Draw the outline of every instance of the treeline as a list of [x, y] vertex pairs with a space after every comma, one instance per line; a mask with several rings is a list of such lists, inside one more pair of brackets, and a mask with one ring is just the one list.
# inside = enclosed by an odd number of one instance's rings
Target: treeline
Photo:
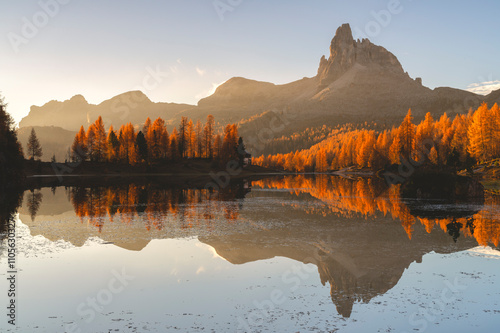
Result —
[[294, 172], [324, 172], [353, 166], [360, 168], [380, 169], [392, 164], [398, 164], [404, 159], [435, 166], [447, 166], [458, 169], [469, 168], [478, 162], [486, 161], [500, 157], [500, 110], [497, 104], [490, 108], [484, 102], [476, 111], [470, 110], [468, 114], [457, 115], [452, 121], [445, 113], [439, 120], [434, 120], [430, 113], [426, 114], [425, 119], [418, 125], [413, 124], [413, 118], [410, 110], [400, 126], [379, 132], [366, 129], [332, 133], [330, 137], [309, 149], [290, 153], [262, 156], [252, 159], [253, 163], [265, 167], [282, 169]]
[[182, 117], [178, 128], [174, 128], [172, 132], [168, 133], [165, 121], [161, 117], [152, 122], [148, 116], [141, 130], [136, 130], [131, 123], [122, 126], [116, 131], [112, 126], [106, 131], [101, 116], [86, 129], [82, 126], [75, 137], [71, 150], [71, 160], [76, 161], [83, 161], [119, 163], [134, 165], [144, 163], [156, 163], [168, 161], [177, 161], [182, 159], [195, 158], [211, 159], [221, 162], [232, 160], [241, 160], [241, 156], [238, 152], [244, 151], [243, 139], [238, 136], [238, 130], [236, 124], [228, 124], [225, 128], [223, 133], [214, 133], [214, 117], [209, 115], [204, 125], [199, 120], [195, 123], [187, 117]]
[[377, 126], [377, 124], [365, 122], [365, 124], [352, 124], [350, 123], [334, 126], [323, 125], [323, 126], [307, 128], [306, 130], [296, 132], [290, 135], [284, 135], [268, 140], [260, 147], [254, 147], [263, 155], [285, 154], [291, 152], [307, 149], [336, 134], [357, 129], [369, 129]]
[[[20, 184], [22, 182], [24, 157], [22, 147], [17, 138], [17, 134], [14, 128], [14, 122], [11, 116], [6, 111], [6, 105], [1, 95], [0, 98], [0, 191], [5, 188]], [[4, 202], [3, 198], [0, 202]]]
[[271, 155], [281, 153], [286, 153], [299, 150], [306, 149], [328, 138], [335, 129], [326, 125], [321, 126], [323, 127], [309, 128], [302, 131], [294, 133], [290, 135], [284, 135], [268, 140], [258, 148], [263, 155]]

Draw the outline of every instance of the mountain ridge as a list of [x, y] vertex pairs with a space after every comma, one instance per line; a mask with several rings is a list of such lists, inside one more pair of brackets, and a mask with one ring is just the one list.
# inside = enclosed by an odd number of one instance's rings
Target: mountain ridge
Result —
[[239, 77], [233, 77], [218, 87], [212, 95], [198, 101], [197, 105], [152, 102], [144, 93], [137, 91], [123, 93], [96, 105], [88, 103], [83, 96], [77, 95], [64, 102], [51, 101], [42, 107], [32, 106], [28, 116], [22, 119], [19, 126], [58, 126], [65, 129], [75, 131], [82, 125], [87, 126], [101, 115], [106, 125], [117, 127], [130, 121], [139, 127], [147, 117], [153, 118], [162, 117], [170, 127], [176, 125], [182, 116], [203, 121], [211, 113], [221, 125], [229, 123], [241, 123], [240, 132], [243, 137], [251, 136], [269, 125], [270, 113], [282, 114], [291, 108], [295, 111], [294, 116], [279, 133], [273, 133], [274, 137], [291, 135], [295, 132], [324, 125], [334, 126], [345, 123], [360, 123], [371, 122], [386, 126], [398, 124], [410, 108], [417, 122], [428, 112], [437, 117], [446, 112], [451, 116], [477, 107], [484, 101], [491, 103], [500, 101], [500, 90], [483, 97], [464, 90], [446, 87], [431, 89], [423, 85], [420, 78], [411, 78], [394, 54], [381, 46], [371, 43], [368, 39], [354, 40], [348, 23], [338, 28], [331, 42], [329, 58], [322, 56], [316, 75], [284, 84], [278, 84]]

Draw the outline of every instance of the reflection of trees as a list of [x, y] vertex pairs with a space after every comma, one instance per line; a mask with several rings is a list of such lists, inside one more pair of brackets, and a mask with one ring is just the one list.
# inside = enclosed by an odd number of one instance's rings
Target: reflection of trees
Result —
[[7, 237], [8, 223], [13, 220], [15, 214], [18, 207], [21, 205], [23, 196], [22, 195], [24, 190], [16, 188], [11, 188], [7, 191], [0, 189], [0, 242]]
[[122, 223], [132, 223], [137, 216], [147, 216], [145, 228], [149, 230], [153, 229], [162, 230], [165, 226], [165, 222], [173, 220], [178, 221], [179, 227], [187, 229], [194, 227], [193, 222], [203, 220], [210, 227], [216, 212], [222, 212], [224, 217], [231, 222], [238, 219], [242, 201], [237, 199], [242, 199], [249, 190], [242, 183], [233, 185], [219, 191], [204, 189], [176, 188], [165, 188], [152, 184], [143, 185], [131, 184], [107, 187], [94, 187], [90, 188], [76, 187], [70, 189], [70, 197], [77, 216], [102, 230], [106, 220], [112, 223], [118, 215]]
[[363, 216], [375, 219], [380, 216], [391, 215], [393, 219], [400, 221], [409, 238], [412, 238], [414, 223], [421, 223], [429, 234], [436, 227], [449, 234], [456, 241], [461, 233], [466, 237], [474, 237], [480, 245], [492, 244], [498, 247], [500, 239], [500, 218], [495, 210], [500, 206], [500, 197], [487, 196], [483, 209], [479, 210], [477, 205], [467, 208], [461, 208], [457, 212], [457, 206], [452, 206], [453, 210], [440, 214], [417, 214], [417, 210], [410, 210], [409, 205], [402, 200], [399, 186], [386, 187], [384, 183], [375, 178], [366, 178], [348, 179], [334, 176], [322, 175], [314, 177], [300, 176], [286, 176], [279, 178], [268, 178], [253, 182], [253, 186], [278, 189], [290, 189], [290, 193], [297, 195], [304, 193], [322, 201], [324, 205], [300, 205], [294, 207], [313, 214], [329, 215], [347, 217]]
[[42, 193], [38, 190], [33, 190], [33, 189], [26, 193], [27, 199], [27, 205], [30, 215], [32, 221], [34, 221], [37, 213], [40, 207], [43, 197]]

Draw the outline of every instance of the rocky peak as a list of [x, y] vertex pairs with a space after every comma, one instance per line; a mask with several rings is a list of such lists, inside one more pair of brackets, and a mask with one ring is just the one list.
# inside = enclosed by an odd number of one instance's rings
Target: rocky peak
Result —
[[320, 61], [320, 65], [318, 71], [319, 85], [321, 89], [327, 86], [331, 83], [336, 80], [351, 68], [357, 63], [366, 66], [379, 66], [388, 71], [392, 71], [404, 74], [404, 70], [396, 57], [384, 48], [373, 44], [367, 39], [354, 41], [349, 24], [342, 24], [337, 30], [330, 47], [330, 55], [328, 61], [324, 55]]

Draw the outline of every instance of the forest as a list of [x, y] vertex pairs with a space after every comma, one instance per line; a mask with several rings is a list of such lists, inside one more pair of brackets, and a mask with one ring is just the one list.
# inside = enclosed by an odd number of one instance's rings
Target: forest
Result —
[[400, 126], [380, 131], [365, 129], [354, 129], [346, 127], [332, 131], [329, 137], [308, 149], [299, 150], [286, 154], [264, 155], [252, 159], [252, 163], [261, 166], [295, 172], [324, 172], [352, 167], [363, 168], [378, 170], [393, 164], [398, 164], [405, 159], [432, 166], [441, 167], [445, 166], [456, 170], [469, 168], [479, 162], [489, 161], [500, 157], [500, 109], [496, 103], [490, 108], [484, 103], [476, 110], [471, 110], [466, 114], [460, 114], [451, 120], [445, 112], [440, 118], [435, 120], [429, 112], [418, 125], [413, 123], [413, 117], [410, 109]]
[[22, 147], [18, 140], [14, 125], [14, 121], [11, 116], [7, 113], [5, 104], [1, 95], [0, 97], [0, 191], [8, 187], [19, 185], [22, 179], [23, 173], [22, 174], [24, 158]]
[[82, 126], [74, 139], [70, 152], [71, 158], [74, 162], [84, 161], [114, 163], [120, 163], [132, 165], [168, 162], [173, 162], [184, 159], [196, 158], [213, 160], [222, 163], [232, 160], [236, 160], [242, 163], [242, 157], [245, 150], [242, 138], [238, 136], [238, 130], [235, 124], [227, 124], [223, 133], [215, 133], [214, 126], [214, 117], [209, 115], [204, 125], [199, 120], [195, 123], [186, 117], [182, 117], [179, 126], [168, 133], [166, 123], [161, 117], [153, 121], [148, 117], [140, 130], [136, 130], [131, 123], [123, 125], [116, 131], [111, 125], [107, 132], [101, 116], [86, 129]]

